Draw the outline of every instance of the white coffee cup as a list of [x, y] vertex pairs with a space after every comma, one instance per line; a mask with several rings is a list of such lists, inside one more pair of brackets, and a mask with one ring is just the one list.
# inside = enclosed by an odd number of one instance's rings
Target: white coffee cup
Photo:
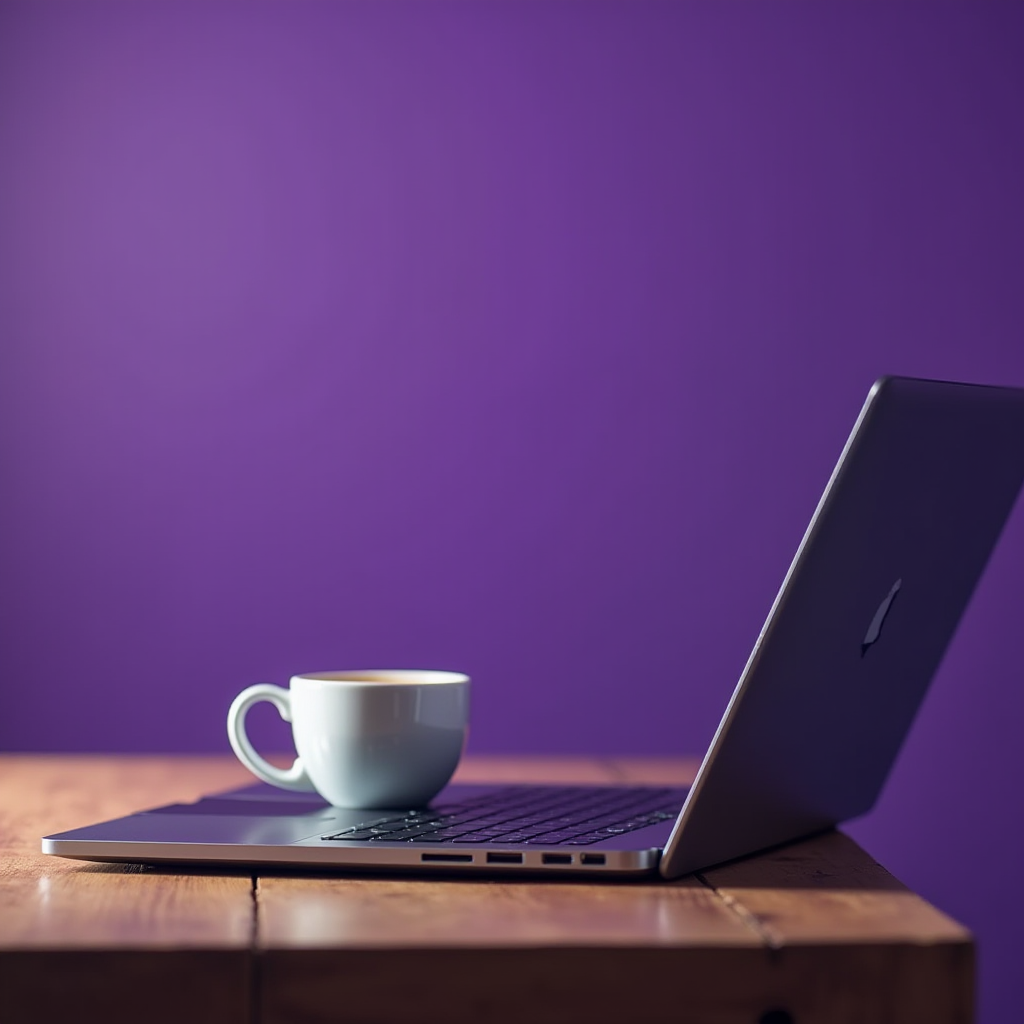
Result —
[[[235, 698], [228, 713], [227, 728], [230, 744], [241, 762], [259, 779], [286, 790], [316, 791], [333, 805], [356, 808], [414, 808], [427, 803], [449, 781], [463, 750], [468, 725], [469, 677], [458, 673], [420, 670], [370, 670], [308, 673], [291, 677], [289, 690], [269, 683], [250, 686]], [[291, 722], [297, 757], [288, 770], [269, 765], [254, 749], [245, 731], [245, 717], [249, 707], [263, 699], [272, 703], [285, 721]]]

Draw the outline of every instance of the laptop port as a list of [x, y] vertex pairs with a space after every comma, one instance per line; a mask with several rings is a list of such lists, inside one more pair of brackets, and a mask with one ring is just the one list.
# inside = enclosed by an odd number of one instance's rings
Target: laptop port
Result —
[[592, 853], [584, 853], [581, 857], [581, 864], [586, 865], [603, 865], [607, 862], [604, 854]]
[[572, 855], [567, 853], [546, 853], [542, 855], [542, 864], [571, 864], [572, 860]]
[[421, 858], [421, 862], [472, 862], [472, 854], [422, 853]]
[[486, 857], [487, 863], [496, 864], [521, 864], [523, 861], [523, 854], [519, 853], [493, 852], [489, 852]]

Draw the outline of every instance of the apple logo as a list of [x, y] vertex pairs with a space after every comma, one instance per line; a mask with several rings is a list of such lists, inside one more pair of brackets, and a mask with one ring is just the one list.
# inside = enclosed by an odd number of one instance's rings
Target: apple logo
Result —
[[902, 579], [897, 579], [879, 606], [869, 626], [861, 645], [861, 656], [864, 657], [868, 649], [879, 639], [883, 625], [894, 601], [902, 585]]

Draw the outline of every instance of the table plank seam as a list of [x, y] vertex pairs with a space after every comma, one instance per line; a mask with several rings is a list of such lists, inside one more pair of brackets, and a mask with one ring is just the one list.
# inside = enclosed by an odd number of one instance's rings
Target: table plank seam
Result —
[[248, 1024], [260, 1024], [263, 994], [262, 989], [262, 962], [260, 954], [260, 879], [258, 874], [252, 874], [251, 879], [251, 889], [252, 913], [248, 961], [249, 965], [249, 991]]
[[758, 936], [761, 941], [773, 952], [781, 949], [784, 943], [781, 935], [773, 928], [762, 920], [758, 915], [751, 911], [730, 894], [714, 886], [702, 873], [698, 872], [694, 875], [700, 883], [713, 892], [726, 908]]

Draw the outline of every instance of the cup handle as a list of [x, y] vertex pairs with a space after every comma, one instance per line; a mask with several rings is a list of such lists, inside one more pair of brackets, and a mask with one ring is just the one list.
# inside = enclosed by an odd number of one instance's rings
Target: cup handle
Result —
[[273, 704], [285, 722], [291, 722], [290, 691], [278, 686], [264, 683], [251, 686], [241, 692], [233, 701], [228, 712], [227, 727], [229, 741], [238, 759], [259, 779], [277, 787], [292, 791], [310, 792], [315, 790], [302, 762], [301, 757], [297, 757], [289, 769], [280, 769], [270, 764], [256, 752], [245, 731], [245, 717], [250, 707], [259, 702], [265, 700]]

